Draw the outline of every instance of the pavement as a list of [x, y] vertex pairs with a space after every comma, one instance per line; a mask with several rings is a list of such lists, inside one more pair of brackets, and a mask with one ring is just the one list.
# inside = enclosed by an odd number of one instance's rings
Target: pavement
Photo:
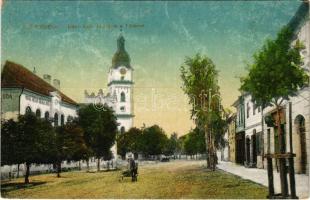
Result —
[[[267, 171], [266, 169], [250, 168], [246, 168], [243, 166], [230, 162], [219, 161], [219, 163], [217, 167], [222, 170], [238, 176], [244, 179], [247, 179], [252, 181], [263, 185], [268, 187], [268, 180]], [[301, 174], [296, 174], [295, 177], [296, 186], [296, 190], [297, 196], [301, 199], [309, 199], [309, 176]], [[274, 185], [275, 193], [280, 193], [281, 189], [280, 188], [280, 180], [279, 173], [275, 171], [274, 172]], [[289, 182], [289, 177], [288, 180]]]

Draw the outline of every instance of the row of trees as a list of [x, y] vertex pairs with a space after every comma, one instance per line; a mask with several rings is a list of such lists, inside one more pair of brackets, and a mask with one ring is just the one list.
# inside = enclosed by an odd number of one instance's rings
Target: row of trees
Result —
[[117, 125], [116, 118], [112, 110], [107, 107], [99, 111], [94, 109], [93, 105], [87, 105], [80, 108], [78, 112], [78, 117], [70, 120], [64, 125], [56, 127], [52, 127], [52, 120], [47, 120], [36, 117], [34, 113], [27, 113], [24, 115], [20, 115], [16, 121], [12, 120], [2, 121], [1, 124], [1, 165], [10, 165], [17, 164], [19, 169], [19, 164], [25, 164], [26, 168], [25, 183], [29, 183], [30, 164], [54, 164], [57, 168], [57, 176], [60, 177], [61, 167], [62, 161], [75, 161], [84, 160], [88, 161], [90, 157], [96, 157], [98, 160], [98, 170], [100, 170], [99, 159], [102, 158], [106, 160], [111, 159], [111, 148], [115, 142], [117, 130]]
[[192, 130], [187, 134], [180, 137], [175, 133], [171, 134], [169, 138], [162, 129], [158, 125], [154, 125], [149, 127], [136, 128], [132, 128], [128, 131], [123, 134], [119, 135], [117, 139], [117, 145], [118, 153], [123, 157], [125, 157], [126, 153], [131, 152], [135, 154], [140, 154], [147, 158], [151, 156], [163, 154], [167, 156], [177, 156], [183, 154], [189, 155], [206, 154], [206, 145], [205, 141], [204, 132], [196, 128]]
[[124, 158], [127, 152], [131, 152], [135, 154], [143, 154], [146, 158], [150, 156], [163, 154], [167, 155], [171, 155], [179, 151], [180, 147], [178, 140], [177, 134], [172, 134], [169, 138], [166, 134], [162, 128], [157, 125], [155, 125], [148, 127], [137, 128], [133, 127], [122, 135], [121, 133], [117, 139], [117, 149], [119, 154]]

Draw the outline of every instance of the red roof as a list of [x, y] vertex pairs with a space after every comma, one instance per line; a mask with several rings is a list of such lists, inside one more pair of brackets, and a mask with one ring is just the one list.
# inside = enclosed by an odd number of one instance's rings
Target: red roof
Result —
[[60, 94], [62, 101], [63, 101], [70, 104], [77, 105], [77, 103], [73, 100], [39, 77], [21, 65], [15, 63], [7, 60], [3, 68], [1, 76], [1, 88], [25, 88], [37, 93], [48, 96], [50, 96], [50, 92], [52, 92], [56, 91]]

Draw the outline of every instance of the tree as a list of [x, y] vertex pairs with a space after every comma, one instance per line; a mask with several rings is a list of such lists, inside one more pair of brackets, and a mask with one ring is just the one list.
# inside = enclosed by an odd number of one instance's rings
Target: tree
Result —
[[21, 160], [20, 156], [19, 147], [20, 143], [18, 137], [19, 137], [18, 130], [18, 123], [16, 122], [12, 119], [6, 121], [4, 120], [1, 121], [1, 166], [6, 165], [20, 164], [20, 160]]
[[186, 154], [191, 155], [195, 155], [199, 153], [201, 154], [206, 152], [206, 145], [203, 131], [200, 131], [197, 127], [194, 129], [185, 136], [184, 145], [184, 149]]
[[[219, 119], [214, 116], [220, 116], [220, 101], [218, 81], [217, 82], [218, 73], [216, 69], [214, 64], [211, 59], [205, 56], [201, 56], [198, 54], [191, 58], [187, 57], [185, 61], [184, 65], [181, 66], [181, 77], [183, 81], [183, 91], [187, 94], [189, 98], [189, 102], [192, 106], [191, 113], [191, 118], [195, 120], [196, 126], [204, 131], [205, 137], [206, 142], [207, 160], [208, 167], [214, 169], [215, 167], [215, 162], [214, 162], [216, 154], [215, 141], [214, 136], [215, 132], [211, 125]], [[212, 97], [217, 97], [216, 99]]]
[[168, 139], [167, 135], [165, 133], [162, 128], [161, 128], [157, 125], [153, 125], [153, 126], [145, 128], [143, 131], [142, 138], [141, 136], [142, 142], [141, 149], [144, 154], [148, 156], [151, 155], [158, 155], [163, 153], [165, 145]]
[[174, 155], [179, 154], [181, 149], [180, 144], [179, 142], [177, 133], [172, 133], [174, 134], [171, 134], [169, 139], [167, 141], [164, 148], [164, 154], [167, 155]]
[[64, 125], [59, 127], [56, 127], [56, 153], [55, 160], [57, 168], [57, 177], [60, 177], [61, 168], [61, 164], [63, 160], [72, 161], [78, 161], [82, 159], [86, 159], [89, 153], [89, 151], [85, 143], [84, 138], [84, 133], [83, 129], [74, 122], [68, 122]]
[[29, 183], [30, 166], [34, 163], [39, 164], [52, 163], [54, 158], [55, 152], [55, 133], [51, 123], [43, 119], [37, 118], [34, 113], [28, 113], [25, 115], [20, 115], [17, 121], [9, 120], [2, 123], [2, 129], [1, 127], [2, 135], [2, 144], [1, 148], [2, 154], [2, 159], [1, 164], [20, 164], [25, 163], [26, 165], [25, 184]]
[[135, 154], [141, 152], [142, 150], [142, 143], [141, 145], [142, 139], [142, 130], [138, 128], [134, 127], [133, 127], [126, 132], [122, 134], [119, 134], [117, 140], [117, 152], [124, 158], [127, 152], [131, 152]]
[[97, 109], [91, 104], [80, 107], [78, 114], [79, 118], [77, 123], [83, 128], [84, 132], [84, 137], [87, 147], [92, 150], [92, 154], [96, 157], [98, 162], [97, 165], [97, 170], [100, 171], [100, 158], [107, 159], [111, 159], [111, 148], [114, 144], [116, 139], [117, 128], [118, 124], [116, 120], [116, 117], [113, 110], [106, 105], [97, 107], [102, 107], [101, 111]]
[[[276, 39], [272, 40], [271, 39], [267, 40], [260, 51], [255, 54], [253, 64], [248, 66], [248, 76], [241, 78], [241, 90], [248, 93], [252, 96], [252, 100], [256, 105], [264, 107], [270, 105], [275, 106], [277, 115], [276, 124], [278, 130], [280, 153], [285, 153], [285, 147], [283, 133], [281, 126], [281, 114], [282, 105], [285, 100], [289, 100], [289, 97], [296, 95], [296, 92], [305, 85], [309, 78], [306, 74], [300, 67], [302, 60], [300, 55], [300, 51], [303, 47], [298, 40], [292, 47], [291, 45], [294, 32], [287, 27], [283, 27], [277, 35]], [[285, 191], [286, 171], [285, 160], [280, 159], [280, 167], [281, 189], [283, 195]]]

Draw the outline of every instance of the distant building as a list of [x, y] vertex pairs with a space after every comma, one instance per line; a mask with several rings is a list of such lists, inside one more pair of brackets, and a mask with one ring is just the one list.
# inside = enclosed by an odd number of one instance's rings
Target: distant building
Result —
[[[2, 70], [1, 79], [1, 119], [17, 119], [18, 115], [22, 115], [28, 112], [34, 112], [38, 117], [42, 118], [53, 119], [53, 125], [59, 125], [64, 124], [71, 117], [76, 117], [78, 106], [76, 102], [64, 94], [59, 90], [60, 86], [60, 81], [56, 79], [58, 89], [53, 86], [49, 83], [21, 65], [8, 61], [7, 60]], [[50, 77], [48, 74], [46, 77]]]

